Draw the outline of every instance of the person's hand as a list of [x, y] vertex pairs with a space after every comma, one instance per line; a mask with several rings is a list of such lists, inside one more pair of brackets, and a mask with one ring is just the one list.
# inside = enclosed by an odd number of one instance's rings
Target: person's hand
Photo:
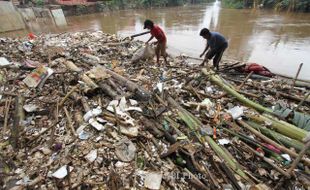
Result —
[[203, 57], [204, 53], [202, 53], [201, 55], [200, 53], [200, 58]]
[[148, 45], [149, 42], [145, 42], [145, 45]]

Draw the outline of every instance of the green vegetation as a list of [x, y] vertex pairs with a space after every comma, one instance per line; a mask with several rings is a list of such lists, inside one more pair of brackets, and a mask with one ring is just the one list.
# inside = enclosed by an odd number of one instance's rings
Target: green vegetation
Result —
[[234, 8], [240, 8], [238, 9], [245, 8], [272, 8], [279, 11], [283, 11], [285, 10], [289, 11], [293, 11], [310, 12], [310, 0], [223, 0], [223, 4], [225, 7]]
[[205, 2], [209, 2], [211, 0], [111, 0], [103, 3], [110, 8], [114, 9], [117, 8], [121, 9], [130, 8], [138, 8], [157, 7], [176, 6], [187, 4], [192, 4]]
[[39, 7], [45, 6], [43, 5], [45, 4], [44, 0], [35, 0], [35, 5]]

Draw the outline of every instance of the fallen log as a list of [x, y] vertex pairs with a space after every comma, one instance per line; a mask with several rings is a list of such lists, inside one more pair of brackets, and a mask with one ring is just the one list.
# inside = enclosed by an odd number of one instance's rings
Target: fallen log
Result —
[[106, 69], [106, 72], [109, 74], [115, 79], [122, 85], [127, 87], [130, 91], [134, 92], [138, 89], [140, 89], [140, 88], [137, 84], [122, 76], [108, 69]]
[[16, 149], [20, 148], [20, 133], [23, 129], [22, 122], [23, 121], [25, 117], [23, 108], [24, 102], [25, 101], [23, 96], [19, 95], [15, 98], [15, 109], [13, 126], [11, 128], [11, 143], [14, 149]]

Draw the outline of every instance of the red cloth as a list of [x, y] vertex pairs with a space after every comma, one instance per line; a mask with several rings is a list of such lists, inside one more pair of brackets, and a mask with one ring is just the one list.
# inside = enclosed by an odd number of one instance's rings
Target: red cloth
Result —
[[153, 36], [160, 42], [166, 42], [167, 38], [166, 40], [166, 36], [162, 29], [158, 26], [156, 25], [154, 25], [154, 26], [151, 30], [150, 32], [152, 36]]
[[28, 36], [29, 39], [32, 40], [36, 38], [36, 37], [33, 33], [29, 33]]
[[272, 73], [265, 67], [261, 65], [254, 63], [250, 63], [252, 64], [247, 64], [244, 71], [247, 72], [251, 72], [252, 70], [255, 74], [264, 75], [262, 76], [272, 77], [273, 75], [273, 73]]

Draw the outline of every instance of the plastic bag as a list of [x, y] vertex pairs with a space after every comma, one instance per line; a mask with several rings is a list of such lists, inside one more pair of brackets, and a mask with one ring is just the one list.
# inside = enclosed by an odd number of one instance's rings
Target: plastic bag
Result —
[[145, 59], [152, 59], [155, 55], [155, 51], [151, 46], [147, 44], [145, 47], [142, 47], [136, 51], [134, 55], [133, 54], [132, 62], [137, 62], [138, 60]]

